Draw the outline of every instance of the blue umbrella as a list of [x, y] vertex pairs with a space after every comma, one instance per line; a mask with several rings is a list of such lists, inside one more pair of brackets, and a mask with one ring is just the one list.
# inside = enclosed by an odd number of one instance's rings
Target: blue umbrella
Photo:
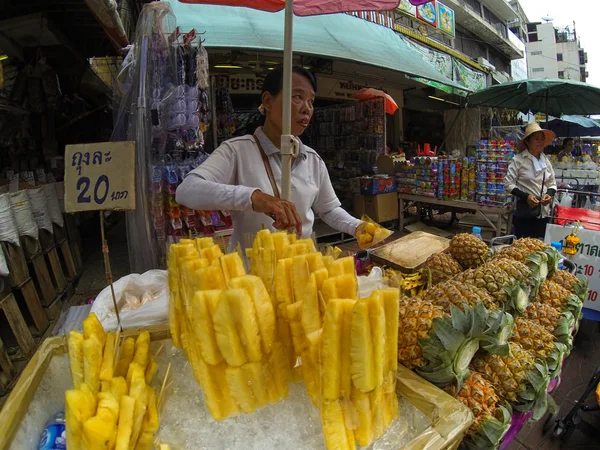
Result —
[[600, 123], [593, 119], [587, 117], [574, 115], [564, 115], [559, 118], [553, 118], [548, 121], [547, 128], [554, 132], [557, 136], [562, 137], [598, 136], [600, 136]]

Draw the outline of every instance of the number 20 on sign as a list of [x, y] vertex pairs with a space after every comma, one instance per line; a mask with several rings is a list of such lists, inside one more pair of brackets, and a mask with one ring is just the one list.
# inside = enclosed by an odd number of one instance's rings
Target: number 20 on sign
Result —
[[113, 142], [70, 145], [65, 148], [65, 208], [67, 212], [98, 210], [130, 210], [135, 209], [135, 142]]

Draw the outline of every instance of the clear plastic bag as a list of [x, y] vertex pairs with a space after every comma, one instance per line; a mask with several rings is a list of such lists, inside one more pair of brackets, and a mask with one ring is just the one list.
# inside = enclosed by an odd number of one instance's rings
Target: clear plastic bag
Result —
[[[149, 326], [168, 323], [169, 313], [169, 300], [168, 277], [167, 271], [161, 270], [152, 270], [141, 274], [130, 274], [118, 280], [113, 284], [117, 305], [120, 310], [120, 317], [123, 329]], [[106, 330], [111, 331], [116, 330], [118, 325], [113, 303], [110, 287], [108, 285], [96, 298], [93, 304], [91, 312], [94, 312]], [[122, 310], [120, 309], [131, 305], [126, 301], [133, 296], [139, 299], [145, 298], [146, 303], [139, 302], [139, 306], [135, 309]], [[152, 296], [154, 300], [148, 301], [148, 295]]]
[[364, 214], [361, 218], [362, 223], [359, 226], [356, 234], [359, 247], [361, 250], [365, 250], [374, 246], [388, 238], [393, 232], [384, 228]]

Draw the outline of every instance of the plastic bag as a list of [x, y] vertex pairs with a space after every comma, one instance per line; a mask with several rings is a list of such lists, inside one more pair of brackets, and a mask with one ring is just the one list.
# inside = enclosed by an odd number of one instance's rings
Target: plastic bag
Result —
[[370, 296], [373, 291], [377, 290], [382, 289], [386, 286], [383, 280], [383, 272], [381, 268], [377, 267], [373, 267], [371, 271], [368, 276], [358, 276], [358, 282], [359, 298], [365, 298]]
[[563, 194], [562, 197], [559, 202], [559, 205], [563, 207], [572, 207], [573, 197], [570, 193], [566, 192], [568, 193]]
[[39, 230], [34, 218], [29, 199], [26, 191], [22, 190], [14, 193], [9, 194], [12, 205], [12, 209], [20, 236], [28, 236], [37, 240], [39, 236]]
[[38, 228], [43, 229], [53, 234], [52, 220], [51, 221], [45, 194], [43, 189], [41, 186], [40, 188], [27, 190], [27, 194], [29, 198], [32, 212]]
[[359, 226], [357, 230], [357, 238], [359, 249], [364, 250], [370, 248], [387, 239], [393, 232], [384, 228], [364, 214], [361, 218], [362, 223]]
[[18, 246], [20, 245], [19, 236], [14, 216], [12, 210], [11, 202], [8, 194], [2, 194], [0, 197], [0, 241], [8, 242]]
[[[151, 270], [142, 274], [130, 274], [116, 281], [113, 285], [117, 302], [119, 308], [121, 322], [123, 329], [149, 326], [168, 323], [169, 313], [169, 302], [168, 273], [164, 270]], [[109, 331], [116, 330], [118, 326], [111, 293], [109, 285], [96, 296], [91, 312], [95, 313], [105, 329]], [[140, 306], [134, 309], [130, 309], [132, 296], [140, 300]], [[127, 300], [130, 301], [128, 310], [124, 310]], [[148, 302], [149, 295], [155, 298]]]
[[[2, 247], [0, 247], [0, 276], [5, 277], [9, 275], [10, 274], [9, 270], [4, 254]], [[0, 291], [1, 293], [4, 289], [3, 280], [0, 280]]]

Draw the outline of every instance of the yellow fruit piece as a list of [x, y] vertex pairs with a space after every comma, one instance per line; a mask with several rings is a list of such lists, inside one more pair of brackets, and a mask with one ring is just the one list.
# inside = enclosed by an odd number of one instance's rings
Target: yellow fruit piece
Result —
[[351, 400], [358, 415], [358, 425], [354, 432], [355, 437], [358, 444], [363, 447], [366, 447], [370, 445], [373, 439], [373, 434], [372, 411], [369, 394], [361, 392], [361, 391], [353, 387], [351, 396]]
[[309, 272], [312, 273], [316, 272], [316, 271], [325, 269], [325, 266], [322, 253], [318, 252], [313, 252], [315, 253], [310, 253], [305, 256], [309, 268]]
[[145, 375], [145, 379], [147, 384], [150, 385], [158, 369], [158, 364], [152, 355], [150, 355], [149, 358], [148, 364], [146, 368]]
[[120, 399], [120, 408], [116, 439], [115, 450], [129, 450], [132, 431], [133, 431], [133, 427], [134, 413], [136, 400], [126, 395]]
[[126, 381], [129, 389], [131, 389], [132, 384], [134, 380], [143, 378], [145, 382], [145, 375], [144, 370], [138, 363], [132, 362], [129, 367], [128, 372], [126, 377]]
[[228, 394], [228, 390], [224, 393], [221, 386], [226, 384], [225, 375], [226, 364], [222, 363], [214, 366], [208, 364], [200, 357], [198, 362], [199, 370], [199, 375], [204, 395], [205, 403], [214, 420], [222, 420], [232, 415], [237, 414], [237, 406]]
[[119, 403], [115, 397], [109, 392], [103, 392], [98, 394], [98, 402], [97, 415], [104, 411], [109, 412], [113, 417], [116, 424], [119, 416]]
[[296, 243], [291, 244], [286, 247], [284, 257], [287, 258], [292, 258], [295, 256], [302, 255], [308, 253], [309, 253], [308, 249], [305, 243], [298, 243], [299, 241], [294, 242]]
[[294, 303], [294, 296], [292, 288], [292, 280], [291, 276], [293, 261], [291, 258], [287, 258], [278, 261], [276, 268], [275, 279], [275, 293], [277, 302], [279, 303], [288, 305]]
[[253, 303], [259, 328], [263, 352], [266, 354], [270, 353], [275, 336], [275, 314], [270, 296], [263, 282], [259, 277], [251, 275], [246, 275], [233, 280], [229, 283], [231, 288], [238, 289], [242, 289], [247, 292]]
[[261, 362], [251, 362], [242, 366], [242, 371], [243, 375], [246, 379], [254, 397], [256, 399], [258, 407], [266, 406], [269, 402], [269, 398], [266, 381], [266, 374], [263, 370], [263, 366]]
[[275, 251], [277, 261], [284, 258], [287, 246], [289, 245], [288, 237], [286, 232], [279, 232], [271, 234], [271, 237]]
[[216, 340], [221, 353], [229, 365], [236, 367], [244, 364], [249, 361], [256, 362], [261, 360], [261, 346], [259, 328], [256, 319], [254, 305], [250, 297], [244, 289], [231, 289], [222, 293], [213, 316]]
[[306, 338], [308, 342], [309, 350], [309, 357], [312, 364], [316, 367], [320, 367], [321, 361], [320, 350], [321, 352], [321, 345], [322, 333], [323, 329], [321, 328], [307, 335]]
[[100, 392], [106, 392], [110, 391], [110, 381], [100, 381]]
[[119, 357], [113, 375], [115, 377], [125, 377], [128, 372], [129, 366], [133, 359], [135, 348], [135, 339], [129, 336], [124, 342], [120, 351]]
[[296, 356], [294, 348], [290, 325], [286, 319], [279, 314], [276, 320], [277, 334], [278, 338], [282, 345], [288, 360], [288, 365], [290, 369], [294, 368], [296, 365]]
[[149, 386], [147, 386], [148, 396], [148, 404], [143, 426], [142, 429], [144, 433], [149, 432], [152, 434], [158, 431], [159, 426], [159, 422], [157, 406], [156, 401], [157, 401], [156, 394], [155, 390]]
[[66, 391], [65, 396], [65, 406], [66, 432], [67, 442], [69, 449], [73, 448], [77, 450], [82, 448], [82, 441], [83, 423], [93, 416], [96, 411], [96, 400], [94, 395], [88, 386], [82, 383], [80, 389], [74, 389]]
[[110, 413], [106, 411], [97, 413], [97, 415], [89, 419], [83, 424], [82, 443], [85, 450], [110, 450], [114, 448], [117, 430], [116, 421]]
[[322, 323], [320, 310], [316, 277], [313, 273], [309, 278], [305, 285], [304, 293], [302, 299], [302, 306], [301, 321], [305, 334], [308, 335], [322, 328]]
[[325, 266], [326, 269], [328, 269], [332, 262], [333, 264], [334, 260], [334, 257], [330, 255], [325, 255], [323, 258], [323, 262]]
[[101, 344], [103, 349], [105, 342], [106, 338], [104, 329], [101, 323], [98, 319], [95, 313], [90, 313], [87, 318], [83, 320], [83, 334], [85, 339], [89, 339], [92, 335], [96, 335]]
[[290, 366], [286, 352], [282, 343], [276, 341], [273, 345], [273, 349], [269, 357], [270, 365], [273, 372], [274, 383], [277, 389], [280, 398], [286, 398], [288, 395], [288, 387], [292, 380], [292, 376]]
[[295, 301], [301, 301], [303, 298], [304, 290], [308, 281], [309, 277], [309, 267], [306, 259], [306, 255], [300, 255], [292, 258], [292, 287]]
[[84, 339], [83, 345], [84, 367], [84, 381], [91, 389], [93, 393], [98, 393], [100, 388], [100, 379], [99, 381], [100, 368], [102, 361], [102, 345], [96, 334], [91, 334], [89, 338]]
[[203, 359], [209, 364], [214, 365], [219, 364], [223, 358], [217, 344], [212, 317], [216, 309], [221, 293], [218, 289], [209, 291], [197, 291], [191, 305], [191, 321], [194, 334], [196, 340]]
[[314, 406], [318, 408], [321, 403], [321, 381], [318, 369], [315, 365], [311, 363], [307, 350], [306, 352], [302, 354], [302, 366], [301, 364], [302, 374], [307, 392]]
[[304, 330], [301, 323], [302, 309], [302, 302], [299, 301], [291, 305], [287, 306], [287, 315], [290, 327], [295, 354], [300, 355], [308, 348], [308, 344]]
[[348, 257], [342, 258], [336, 260], [329, 264], [328, 268], [329, 276], [334, 277], [344, 275], [355, 275], [355, 263], [353, 255]]
[[395, 374], [397, 370], [398, 362], [398, 338], [399, 316], [399, 303], [400, 291], [396, 288], [387, 288], [380, 291], [382, 296], [385, 310], [386, 334], [386, 338], [387, 370], [391, 371]]
[[135, 373], [132, 378], [129, 391], [129, 395], [137, 400], [141, 401], [144, 405], [147, 405], [148, 397], [147, 386], [145, 382], [145, 377]]
[[171, 450], [169, 445], [167, 444], [159, 444], [159, 449], [157, 450]]
[[83, 335], [75, 331], [71, 331], [69, 335], [68, 344], [69, 359], [73, 385], [77, 389], [84, 382], [83, 349], [83, 345], [84, 339]]
[[145, 369], [148, 363], [149, 351], [150, 339], [150, 335], [148, 331], [144, 329], [138, 336], [135, 343], [135, 350], [133, 360], [133, 362], [139, 364], [145, 372]]
[[384, 429], [387, 429], [391, 424], [399, 415], [399, 411], [398, 398], [395, 391], [390, 393], [384, 393], [383, 423]]
[[226, 283], [235, 278], [246, 274], [243, 262], [240, 255], [236, 252], [219, 257], [221, 258], [219, 259], [225, 280]]
[[[142, 401], [135, 399], [135, 404], [133, 418], [133, 423], [131, 436], [130, 443], [130, 449], [132, 444], [137, 442], [142, 431], [147, 404]], [[147, 391], [144, 396], [147, 403]]]
[[309, 238], [310, 239], [304, 239], [298, 240], [294, 243], [304, 245], [306, 249], [306, 253], [312, 253], [316, 252], [316, 247], [315, 243], [313, 239]]
[[340, 393], [342, 397], [349, 398], [351, 393], [352, 387], [351, 364], [352, 329], [352, 320], [355, 301], [351, 300], [345, 302], [342, 320], [341, 356], [341, 362], [340, 369], [341, 373], [340, 384]]
[[113, 376], [114, 360], [115, 338], [114, 333], [110, 332], [106, 334], [106, 342], [104, 348], [102, 363], [99, 377], [101, 381], [110, 381]]
[[376, 389], [369, 393], [370, 400], [370, 404], [374, 406], [371, 409], [372, 413], [373, 435], [373, 439], [376, 440], [380, 438], [384, 434], [385, 430], [383, 418], [384, 402], [384, 398], [383, 387], [377, 387]]
[[199, 251], [213, 247], [215, 243], [212, 237], [205, 237], [201, 238], [196, 238], [195, 243], [198, 250]]
[[249, 384], [249, 381], [241, 367], [227, 367], [225, 370], [225, 375], [231, 394], [243, 412], [247, 413], [251, 413], [255, 411], [257, 407], [257, 401]]
[[339, 400], [333, 401], [324, 401], [321, 407], [321, 417], [322, 427], [326, 445], [328, 450], [342, 450], [355, 449], [355, 444], [354, 437], [351, 431], [346, 429], [344, 413], [343, 409]]
[[344, 298], [355, 299], [357, 298], [358, 286], [356, 275], [352, 274], [346, 274], [333, 277], [327, 279], [323, 282], [322, 295], [323, 299], [326, 303], [335, 298]]
[[367, 233], [372, 236], [374, 236], [376, 231], [378, 227], [374, 223], [368, 222], [367, 221], [365, 228], [366, 233]]
[[154, 433], [145, 431], [142, 431], [142, 432], [135, 447], [135, 450], [152, 450], [154, 447]]
[[333, 299], [328, 304], [324, 319], [321, 341], [321, 359], [322, 363], [321, 372], [321, 378], [323, 394], [323, 400], [327, 401], [341, 398], [342, 382], [342, 367], [349, 365], [350, 354], [343, 354], [343, 347], [342, 340], [344, 328], [344, 316], [348, 310], [351, 311], [354, 304], [354, 300], [346, 299]]
[[369, 298], [369, 313], [371, 324], [371, 330], [373, 338], [373, 361], [375, 381], [375, 386], [381, 386], [384, 381], [384, 377], [387, 373], [387, 357], [386, 336], [387, 332], [386, 325], [386, 320], [383, 297], [379, 291], [374, 291]]
[[180, 331], [179, 317], [176, 306], [178, 301], [178, 292], [172, 290], [170, 293], [169, 310], [169, 328], [171, 336], [173, 343], [176, 348], [181, 348]]
[[368, 392], [372, 390], [376, 387], [373, 359], [373, 334], [371, 330], [371, 323], [369, 315], [369, 304], [368, 299], [359, 299], [355, 304], [352, 319], [351, 371], [354, 386], [364, 392]]
[[225, 279], [223, 275], [223, 271], [217, 266], [212, 266], [196, 271], [197, 283], [200, 290], [225, 290], [226, 286]]
[[359, 245], [363, 245], [371, 243], [373, 240], [373, 236], [369, 234], [365, 233], [363, 233], [358, 236], [358, 243]]
[[122, 397], [128, 394], [128, 389], [126, 381], [124, 377], [113, 377], [110, 382], [110, 393], [114, 396], [116, 400], [120, 402]]
[[312, 273], [315, 277], [316, 282], [317, 284], [317, 288], [319, 292], [321, 291], [325, 280], [329, 278], [329, 275], [327, 269], [323, 267], [323, 268], [317, 270]]
[[203, 258], [207, 260], [210, 265], [213, 261], [223, 256], [223, 254], [219, 246], [218, 245], [214, 245], [211, 247], [205, 248], [200, 250], [201, 259], [202, 258]]

